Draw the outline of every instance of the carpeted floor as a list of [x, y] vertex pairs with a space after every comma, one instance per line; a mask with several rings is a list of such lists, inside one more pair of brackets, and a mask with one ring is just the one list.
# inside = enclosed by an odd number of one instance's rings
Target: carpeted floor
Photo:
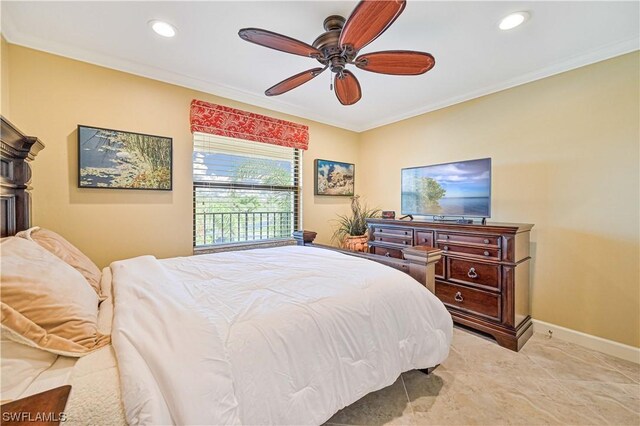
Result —
[[326, 425], [381, 425], [385, 424], [428, 425], [489, 425], [512, 424], [532, 425], [541, 424], [581, 425], [586, 424], [640, 425], [640, 365], [613, 357], [553, 338], [535, 334], [518, 354], [502, 348], [493, 342], [460, 329], [455, 329], [453, 342], [449, 358], [429, 376], [416, 371], [404, 372], [393, 385], [368, 395], [337, 413], [328, 421]]

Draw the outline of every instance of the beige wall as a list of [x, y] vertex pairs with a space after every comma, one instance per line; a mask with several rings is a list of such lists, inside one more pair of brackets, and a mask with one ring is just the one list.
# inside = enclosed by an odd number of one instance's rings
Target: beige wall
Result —
[[8, 117], [9, 111], [9, 79], [8, 45], [3, 36], [0, 35], [0, 114]]
[[532, 290], [532, 309], [534, 318], [634, 346], [640, 346], [639, 200], [639, 56], [636, 52], [366, 132], [362, 134], [361, 151], [358, 166], [367, 199], [381, 208], [400, 211], [400, 168], [486, 157], [493, 158], [492, 220], [534, 223], [531, 246], [533, 255]]
[[[304, 153], [303, 176], [304, 191], [303, 201], [304, 227], [319, 232], [318, 242], [328, 242], [332, 232], [329, 220], [348, 210], [348, 200], [336, 197], [313, 197], [313, 158], [324, 158], [356, 163], [358, 152], [358, 134], [172, 85], [13, 45], [3, 43], [2, 74], [4, 90], [5, 67], [7, 63], [11, 104], [8, 118], [24, 132], [38, 137], [47, 145], [34, 163], [34, 224], [53, 229], [66, 237], [86, 253], [101, 267], [114, 260], [145, 254], [167, 257], [192, 254], [192, 199], [191, 168], [192, 140], [189, 128], [189, 103], [195, 98], [269, 115], [309, 125], [310, 149]], [[174, 190], [170, 192], [90, 189], [77, 189], [77, 141], [76, 128], [78, 124], [98, 126], [173, 137], [174, 151]]]

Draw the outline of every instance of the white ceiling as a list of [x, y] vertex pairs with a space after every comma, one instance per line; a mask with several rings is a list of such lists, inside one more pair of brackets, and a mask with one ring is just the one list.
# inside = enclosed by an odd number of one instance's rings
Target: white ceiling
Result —
[[[1, 2], [2, 32], [9, 42], [212, 93], [221, 96], [357, 131], [362, 131], [625, 53], [639, 49], [640, 2], [483, 2], [434, 2], [409, 0], [405, 11], [383, 35], [364, 49], [362, 53], [392, 49], [424, 50], [436, 57], [436, 68], [421, 76], [389, 76], [355, 70], [363, 91], [362, 101], [352, 106], [343, 107], [329, 90], [329, 72], [279, 97], [267, 98], [263, 93], [266, 88], [298, 72], [318, 66], [315, 60], [279, 52], [242, 41], [236, 34], [241, 27], [257, 27], [271, 30], [310, 43], [321, 33], [324, 17], [333, 14], [349, 15], [357, 1], [316, 1], [119, 2]], [[530, 11], [531, 19], [520, 27], [507, 32], [497, 29], [497, 21], [509, 12]], [[146, 24], [151, 19], [167, 20], [179, 29], [174, 39], [160, 38]]]

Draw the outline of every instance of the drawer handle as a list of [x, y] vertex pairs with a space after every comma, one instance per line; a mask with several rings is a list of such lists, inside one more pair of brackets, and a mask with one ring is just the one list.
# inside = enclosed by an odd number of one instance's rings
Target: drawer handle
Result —
[[385, 255], [386, 257], [390, 257], [390, 252], [386, 252]]
[[462, 292], [457, 292], [454, 297], [454, 300], [457, 302], [463, 302], [464, 299], [461, 293]]
[[403, 241], [403, 245], [404, 243], [406, 246], [407, 242], [408, 241]]
[[490, 241], [488, 239], [484, 239], [484, 244], [489, 244]]
[[445, 235], [445, 239], [448, 239], [446, 240], [450, 239], [450, 236], [449, 235]]
[[448, 251], [449, 249], [449, 247], [448, 246], [444, 246], [443, 249], [444, 251]]
[[409, 234], [407, 230], [406, 232], [405, 230], [404, 235], [408, 235]]
[[487, 251], [484, 251], [484, 256], [488, 256], [491, 254]]
[[473, 279], [477, 278], [478, 276], [477, 272], [476, 272], [474, 267], [471, 267], [467, 274], [468, 276], [469, 277]]
[[426, 243], [427, 242], [427, 238], [423, 238], [423, 242]]

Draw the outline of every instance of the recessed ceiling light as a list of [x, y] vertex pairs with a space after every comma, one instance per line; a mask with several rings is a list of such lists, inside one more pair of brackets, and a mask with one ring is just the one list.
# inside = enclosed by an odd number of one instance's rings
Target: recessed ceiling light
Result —
[[166, 22], [158, 20], [153, 20], [148, 23], [155, 32], [160, 35], [167, 38], [174, 37], [176, 33], [176, 28], [170, 24]]
[[498, 27], [502, 30], [509, 30], [514, 28], [520, 25], [526, 21], [530, 16], [528, 12], [518, 12], [505, 16], [500, 22]]

